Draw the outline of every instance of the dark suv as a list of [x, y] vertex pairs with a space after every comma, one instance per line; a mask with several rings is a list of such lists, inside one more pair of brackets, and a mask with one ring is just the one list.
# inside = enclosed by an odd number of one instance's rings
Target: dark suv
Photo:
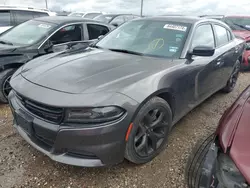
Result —
[[65, 50], [64, 45], [72, 42], [77, 43], [83, 42], [90, 43], [95, 39], [102, 35], [106, 34], [114, 27], [109, 25], [92, 20], [80, 18], [71, 17], [55, 16], [48, 16], [34, 19], [21, 24], [8, 30], [0, 35], [0, 101], [6, 103], [7, 101], [7, 97], [11, 89], [9, 83], [11, 77], [15, 70], [30, 60], [40, 56], [46, 54], [57, 51]]

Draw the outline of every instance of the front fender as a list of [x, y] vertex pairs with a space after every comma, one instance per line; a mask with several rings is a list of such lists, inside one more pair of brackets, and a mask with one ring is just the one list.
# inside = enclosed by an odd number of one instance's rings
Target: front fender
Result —
[[31, 59], [33, 59], [27, 55], [23, 54], [13, 54], [9, 55], [9, 54], [7, 55], [0, 55], [0, 65], [2, 68], [6, 66], [6, 65], [10, 65], [14, 63], [17, 64], [22, 65], [27, 62]]

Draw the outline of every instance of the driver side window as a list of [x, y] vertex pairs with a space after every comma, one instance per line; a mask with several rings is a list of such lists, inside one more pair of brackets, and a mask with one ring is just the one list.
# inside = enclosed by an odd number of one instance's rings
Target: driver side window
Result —
[[54, 45], [59, 44], [61, 44], [72, 41], [81, 41], [82, 39], [82, 25], [80, 24], [76, 24], [78, 25], [72, 25], [66, 26], [55, 33], [50, 39], [50, 40]]
[[209, 24], [204, 25], [198, 26], [198, 27], [195, 32], [193, 38], [192, 45], [191, 49], [192, 49], [197, 46], [206, 46], [213, 47], [214, 49], [215, 45], [214, 36], [212, 28], [213, 27]]

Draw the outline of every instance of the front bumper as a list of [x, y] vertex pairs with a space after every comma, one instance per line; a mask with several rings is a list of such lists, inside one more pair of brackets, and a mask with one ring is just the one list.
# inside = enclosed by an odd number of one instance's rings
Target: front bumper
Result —
[[93, 127], [83, 127], [68, 125], [59, 125], [47, 122], [35, 116], [24, 108], [12, 91], [9, 96], [9, 102], [14, 118], [14, 126], [22, 137], [31, 145], [35, 148], [49, 157], [53, 160], [59, 162], [71, 165], [79, 166], [92, 167], [110, 165], [116, 164], [122, 162], [124, 158], [125, 144], [125, 135], [130, 122], [129, 118], [125, 115], [117, 121], [107, 124], [99, 126], [97, 125]]
[[221, 164], [218, 158], [220, 154], [220, 150], [216, 143], [214, 142], [213, 142], [210, 147], [205, 157], [204, 164], [203, 162], [202, 168], [201, 175], [199, 183], [199, 187], [206, 188], [249, 188], [249, 187], [245, 182], [239, 183], [234, 180], [224, 176], [221, 169], [220, 168]]

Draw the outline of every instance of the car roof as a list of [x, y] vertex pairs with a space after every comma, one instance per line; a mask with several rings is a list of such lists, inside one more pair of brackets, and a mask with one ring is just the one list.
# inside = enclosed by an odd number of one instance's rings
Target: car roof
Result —
[[250, 18], [250, 16], [248, 15], [202, 15], [199, 17], [208, 18], [223, 18], [227, 17], [240, 18]]
[[0, 6], [0, 10], [21, 10], [26, 11], [41, 12], [48, 13], [51, 12], [47, 9], [40, 9], [32, 7], [26, 7], [12, 6]]
[[100, 22], [90, 19], [86, 19], [81, 17], [77, 17], [63, 16], [48, 16], [44, 17], [40, 17], [33, 19], [36, 20], [41, 21], [48, 22], [60, 25], [63, 24], [65, 24], [75, 22], [93, 22], [100, 23]]
[[111, 17], [118, 16], [127, 15], [131, 15], [135, 16], [137, 15], [129, 14], [102, 14], [105, 16], [113, 16]]
[[158, 16], [156, 17], [150, 17], [140, 18], [143, 20], [147, 20], [162, 21], [171, 21], [183, 23], [189, 23], [193, 24], [199, 21], [203, 20], [205, 20], [199, 17], [193, 16]]

